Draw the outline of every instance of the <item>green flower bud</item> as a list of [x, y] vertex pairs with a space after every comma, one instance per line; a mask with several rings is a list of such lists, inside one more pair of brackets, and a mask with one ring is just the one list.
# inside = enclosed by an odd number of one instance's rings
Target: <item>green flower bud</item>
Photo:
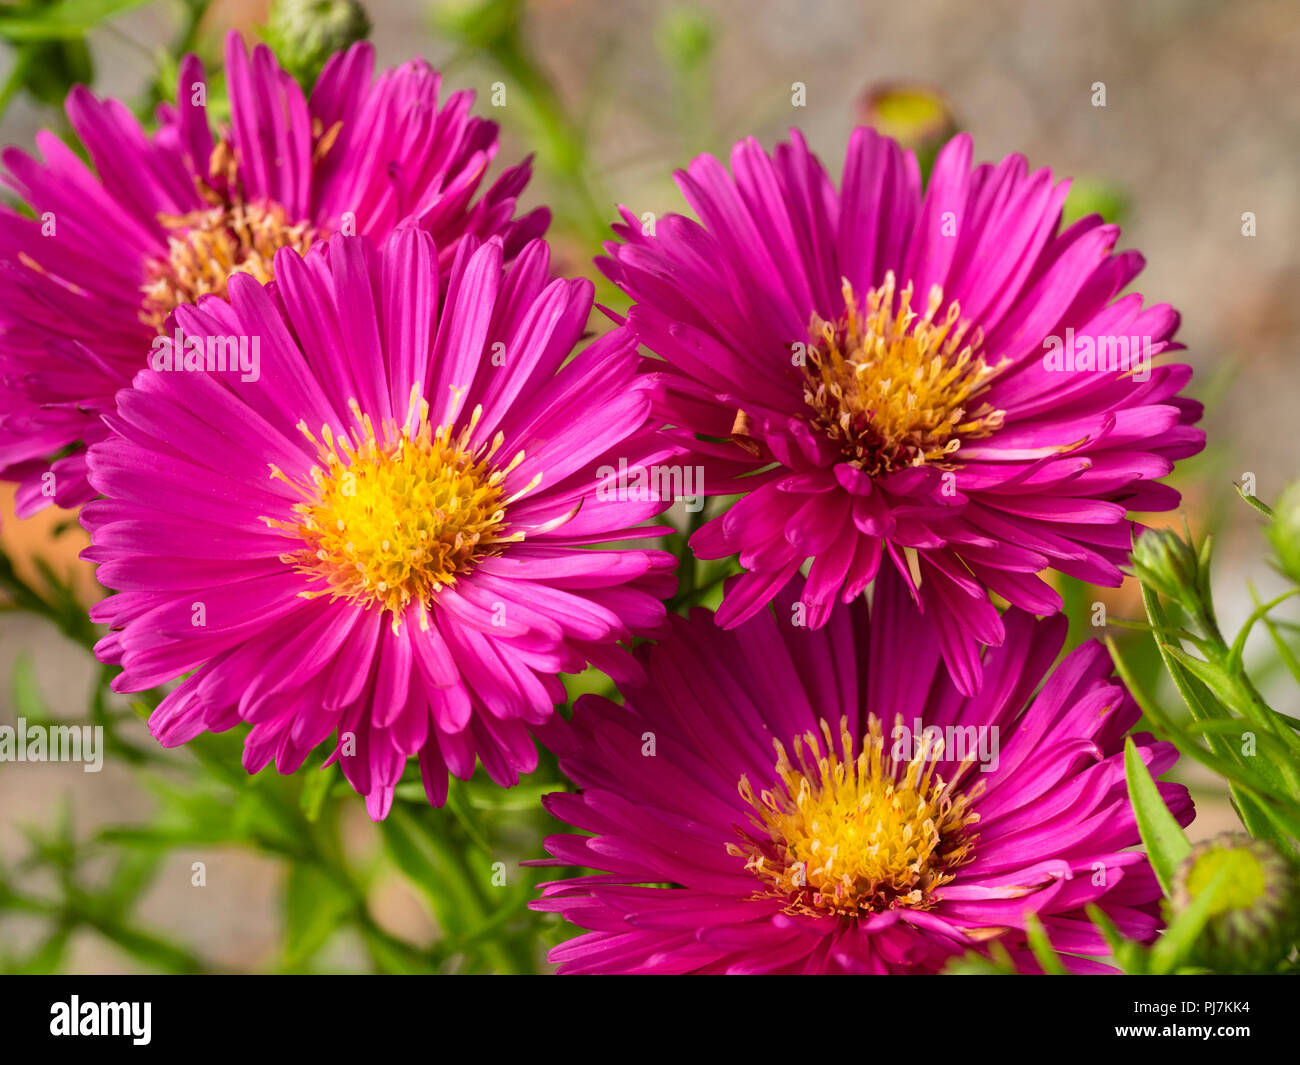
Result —
[[1295, 869], [1270, 843], [1237, 833], [1224, 833], [1193, 848], [1177, 871], [1173, 882], [1172, 907], [1175, 914], [1183, 911], [1225, 867], [1229, 869], [1226, 884], [1214, 900], [1209, 918], [1194, 949], [1194, 960], [1215, 970], [1237, 972], [1265, 972], [1288, 954], [1300, 930], [1300, 880]]
[[1068, 226], [1078, 219], [1094, 214], [1100, 215], [1108, 224], [1121, 224], [1128, 209], [1128, 199], [1122, 191], [1109, 183], [1085, 177], [1076, 177], [1072, 182], [1062, 215], [1062, 226]]
[[264, 36], [275, 52], [282, 66], [306, 87], [312, 85], [330, 56], [367, 37], [371, 28], [370, 20], [361, 4], [352, 0], [273, 0]]
[[899, 83], [871, 85], [858, 103], [857, 116], [859, 123], [873, 128], [915, 152], [923, 180], [927, 181], [940, 148], [958, 132], [958, 126], [947, 99], [938, 89], [923, 84]]
[[523, 7], [521, 0], [436, 0], [430, 12], [434, 27], [439, 34], [455, 41], [466, 47], [488, 51], [517, 36]]
[[948, 100], [937, 89], [926, 85], [901, 83], [877, 85], [869, 88], [859, 104], [859, 121], [896, 140], [903, 146], [919, 152], [935, 151], [958, 131]]
[[1130, 572], [1144, 584], [1166, 597], [1179, 603], [1194, 613], [1198, 612], [1202, 590], [1200, 566], [1195, 549], [1173, 530], [1151, 528], [1143, 532], [1133, 549]]
[[656, 28], [656, 41], [661, 54], [672, 69], [684, 75], [700, 69], [707, 61], [712, 51], [716, 36], [712, 22], [705, 14], [687, 7], [675, 7], [665, 11]]
[[1274, 505], [1274, 518], [1268, 529], [1268, 534], [1274, 548], [1279, 566], [1292, 581], [1300, 585], [1300, 481], [1291, 483]]

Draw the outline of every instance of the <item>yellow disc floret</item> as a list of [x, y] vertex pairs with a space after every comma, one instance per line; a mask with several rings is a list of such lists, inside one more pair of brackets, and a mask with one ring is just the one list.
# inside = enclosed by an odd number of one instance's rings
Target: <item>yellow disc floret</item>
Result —
[[477, 561], [524, 537], [507, 529], [506, 507], [537, 484], [537, 480], [508, 498], [503, 495], [504, 480], [523, 458], [522, 452], [500, 467], [492, 462], [504, 439], [500, 432], [490, 443], [474, 446], [472, 438], [482, 410], [477, 408], [461, 431], [446, 425], [435, 431], [428, 421], [429, 406], [413, 387], [409, 415], [402, 427], [390, 421], [379, 436], [368, 416], [352, 403], [356, 427], [350, 436], [337, 437], [327, 424], [320, 429], [320, 440], [302, 423], [299, 428], [318, 450], [318, 464], [311, 469], [310, 484], [295, 483], [273, 466], [272, 475], [293, 484], [305, 498], [294, 507], [296, 522], [267, 521], [300, 540], [304, 546], [281, 557], [308, 576], [325, 578], [330, 595], [390, 610], [396, 630], [412, 603], [418, 609], [421, 627], [427, 627], [427, 611], [440, 590], [471, 570]]
[[168, 315], [177, 305], [192, 303], [205, 294], [227, 295], [229, 278], [236, 273], [247, 273], [263, 285], [273, 279], [273, 257], [280, 248], [293, 247], [301, 256], [322, 235], [306, 222], [291, 223], [280, 206], [237, 203], [200, 210], [184, 216], [162, 216], [161, 221], [170, 228], [167, 257], [149, 264], [141, 319], [161, 333]]
[[989, 366], [981, 353], [982, 334], [969, 328], [954, 300], [942, 318], [935, 318], [945, 299], [939, 286], [932, 286], [924, 314], [911, 309], [912, 285], [896, 294], [895, 275], [890, 271], [881, 286], [868, 293], [866, 314], [862, 314], [848, 280], [844, 281], [845, 316], [836, 324], [814, 316], [804, 382], [804, 399], [813, 412], [812, 420], [842, 449], [844, 460], [873, 476], [910, 466], [929, 464], [948, 470], [963, 440], [987, 436], [1002, 425], [1004, 415], [982, 399], [1003, 364]]
[[[886, 749], [878, 719], [872, 715], [860, 750], [855, 756], [846, 718], [841, 720], [838, 756], [830, 724], [821, 721], [821, 737], [811, 731], [793, 739], [794, 761], [776, 740], [778, 786], [756, 795], [746, 776], [739, 781], [739, 793], [753, 808], [752, 823], [759, 833], [741, 832], [745, 845], [728, 845], [729, 853], [746, 859], [746, 866], [766, 887], [758, 896], [784, 898], [788, 914], [860, 916], [900, 907], [928, 909], [937, 901], [936, 891], [954, 878], [953, 869], [970, 860], [976, 837], [970, 828], [978, 818], [969, 805], [981, 789], [978, 784], [963, 794], [935, 773], [936, 749], [923, 747], [909, 761], [896, 763]], [[970, 763], [962, 762], [954, 781]]]
[[[250, 202], [244, 194], [236, 151], [225, 137], [216, 142], [210, 155], [207, 175], [195, 174], [195, 192], [210, 206], [181, 215], [160, 213], [157, 220], [168, 230], [168, 253], [147, 264], [140, 319], [161, 334], [168, 316], [177, 305], [192, 303], [207, 293], [227, 297], [230, 276], [245, 272], [264, 285], [273, 279], [273, 257], [281, 248], [291, 247], [302, 256], [327, 233], [305, 221], [289, 218], [281, 205], [271, 202]], [[313, 162], [328, 151], [339, 134], [339, 123], [323, 134], [318, 120], [312, 128], [316, 147]]]

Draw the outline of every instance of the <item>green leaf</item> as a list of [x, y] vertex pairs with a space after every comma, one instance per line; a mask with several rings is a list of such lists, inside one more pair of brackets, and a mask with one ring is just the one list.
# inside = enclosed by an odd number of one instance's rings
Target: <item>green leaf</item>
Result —
[[1265, 516], [1271, 519], [1274, 517], [1273, 509], [1253, 495], [1246, 492], [1241, 484], [1234, 482], [1234, 486], [1239, 496], [1250, 506]]
[[1274, 763], [1265, 760], [1262, 764], [1266, 769], [1264, 775], [1277, 781], [1283, 793], [1295, 797], [1300, 796], [1300, 782], [1293, 770], [1292, 760], [1300, 758], [1300, 738], [1282, 726], [1277, 714], [1260, 699], [1243, 674], [1235, 674], [1217, 663], [1201, 660], [1174, 646], [1166, 646], [1168, 653], [1206, 686], [1222, 704], [1241, 715], [1238, 719], [1244, 725], [1248, 724], [1258, 733], [1274, 735], [1282, 745], [1291, 747], [1288, 756]]
[[1031, 913], [1026, 916], [1025, 931], [1029, 947], [1046, 975], [1068, 975], [1068, 972], [1051, 943], [1037, 915]]
[[1087, 915], [1106, 941], [1113, 961], [1125, 974], [1136, 975], [1144, 973], [1146, 968], [1146, 950], [1143, 944], [1125, 938], [1111, 919], [1100, 907], [1090, 903], [1086, 908]]
[[300, 808], [308, 821], [314, 823], [318, 820], [331, 788], [338, 776], [335, 765], [332, 765], [307, 774], [299, 798]]
[[422, 890], [434, 908], [440, 926], [446, 934], [457, 936], [463, 932], [471, 921], [480, 916], [481, 907], [448, 845], [431, 832], [422, 832], [420, 824], [401, 807], [395, 805], [389, 815], [380, 825], [385, 844], [398, 867]]
[[[1245, 827], [1254, 839], [1272, 839], [1287, 853], [1300, 858], [1296, 843], [1300, 836], [1300, 806], [1245, 764], [1235, 764], [1219, 757], [1198, 744], [1194, 737], [1160, 714], [1133, 685], [1130, 677], [1122, 666], [1122, 659], [1116, 658], [1117, 668], [1154, 726], [1184, 754], [1196, 760], [1229, 782], [1233, 801]], [[1252, 759], [1262, 767], [1269, 765], [1267, 759]], [[1209, 738], [1216, 739], [1211, 730]]]
[[422, 955], [405, 944], [385, 935], [378, 929], [363, 923], [360, 928], [363, 939], [378, 969], [385, 974], [410, 975], [424, 975], [436, 973], [438, 969], [433, 959]]
[[593, 694], [609, 698], [617, 697], [614, 682], [605, 674], [593, 666], [577, 674], [560, 674], [566, 690], [566, 701], [571, 707], [581, 695]]
[[27, 11], [0, 10], [0, 37], [12, 41], [31, 41], [80, 38], [90, 29], [113, 16], [143, 5], [148, 0], [63, 0], [36, 11]]
[[1164, 643], [1161, 648], [1185, 669], [1200, 681], [1221, 704], [1229, 709], [1244, 713], [1245, 708], [1233, 705], [1241, 700], [1231, 680], [1218, 665], [1195, 657], [1173, 643]]
[[1074, 178], [1063, 209], [1062, 224], [1069, 225], [1081, 218], [1094, 214], [1100, 215], [1107, 223], [1117, 224], [1123, 221], [1129, 207], [1129, 199], [1121, 189], [1107, 182], [1085, 176]]
[[[1295, 653], [1282, 637], [1278, 625], [1265, 615], [1262, 621], [1276, 649], [1279, 660], [1284, 664], [1296, 682], [1300, 684], [1300, 662]], [[1251, 589], [1252, 598], [1258, 605], [1258, 598], [1253, 587]], [[1293, 727], [1297, 727], [1300, 723], [1290, 719]], [[1285, 718], [1288, 715], [1279, 715]]]
[[65, 925], [58, 928], [39, 945], [14, 971], [14, 975], [49, 975], [57, 972], [63, 959], [70, 936], [71, 929]]
[[24, 655], [15, 660], [11, 679], [14, 705], [17, 716], [22, 717], [34, 723], [48, 720], [50, 716], [40, 691], [30, 657]]
[[1254, 609], [1242, 627], [1233, 643], [1227, 664], [1230, 671], [1240, 667], [1246, 643], [1254, 625], [1259, 621], [1265, 619], [1268, 613], [1287, 599], [1300, 593], [1300, 586], [1290, 589], [1266, 603], [1259, 603], [1252, 587], [1251, 592], [1256, 604]]
[[1013, 960], [1003, 944], [997, 941], [989, 943], [989, 955], [987, 956], [973, 950], [948, 962], [943, 971], [945, 975], [1017, 975], [1018, 971]]
[[318, 867], [310, 864], [294, 864], [290, 870], [284, 894], [286, 935], [284, 949], [284, 965], [290, 969], [298, 968], [322, 947], [356, 905], [356, 901], [338, 881]]
[[[478, 824], [470, 809], [467, 790], [461, 781], [453, 779], [449, 788], [446, 809], [453, 815], [473, 846], [486, 855], [491, 854], [492, 848]], [[505, 789], [495, 789], [500, 792]]]
[[1187, 960], [1210, 916], [1213, 905], [1219, 893], [1228, 885], [1232, 867], [1225, 864], [1183, 912], [1176, 916], [1160, 939], [1151, 950], [1151, 974], [1156, 975], [1168, 975]]
[[134, 905], [152, 884], [160, 869], [165, 855], [162, 851], [154, 849], [132, 849], [123, 852], [117, 862], [104, 897], [105, 902], [114, 909], [124, 913], [130, 912]]
[[1262, 734], [1256, 731], [1249, 722], [1238, 719], [1230, 720], [1192, 721], [1187, 724], [1186, 729], [1187, 733], [1209, 735], [1228, 738], [1239, 743], [1244, 740], [1247, 733], [1253, 734], [1256, 744], [1273, 759], [1279, 759], [1291, 757], [1289, 749], [1271, 734]]
[[1143, 843], [1156, 876], [1166, 897], [1171, 893], [1173, 878], [1178, 867], [1190, 852], [1191, 844], [1161, 797], [1155, 781], [1145, 765], [1133, 740], [1130, 736], [1125, 742], [1125, 768], [1129, 795]]
[[[464, 788], [469, 794], [468, 802], [472, 809], [503, 813], [538, 812], [541, 808], [541, 801], [544, 796], [564, 789], [565, 782], [555, 779], [544, 779], [538, 782], [526, 781], [507, 790], [493, 785], [491, 789]], [[480, 846], [486, 851], [490, 851], [490, 847]]]
[[[1193, 717], [1200, 719], [1209, 718], [1227, 718], [1231, 715], [1213, 697], [1195, 677], [1187, 673], [1167, 650], [1168, 646], [1164, 641], [1157, 639], [1156, 644], [1166, 669]], [[1157, 631], [1167, 631], [1173, 627], [1155, 592], [1144, 585], [1139, 585], [1148, 619]]]
[[[1169, 654], [1163, 641], [1156, 638], [1155, 643], [1167, 671], [1194, 720], [1231, 719], [1229, 712], [1218, 702], [1198, 679], [1182, 668], [1173, 656]], [[1256, 838], [1277, 838], [1268, 826], [1275, 821], [1261, 807], [1258, 799], [1234, 785], [1232, 791], [1238, 814], [1249, 833]], [[1148, 619], [1156, 631], [1168, 631], [1172, 623], [1154, 591], [1141, 584], [1140, 589]], [[1245, 760], [1238, 748], [1212, 734], [1207, 737], [1210, 749], [1217, 760], [1226, 761], [1245, 769]], [[1111, 641], [1107, 641], [1122, 678], [1138, 698], [1138, 689], [1131, 672]], [[1147, 700], [1138, 699], [1144, 712], [1161, 723], [1172, 740], [1175, 731], [1170, 720]], [[1191, 746], [1179, 742], [1179, 750], [1203, 762], [1207, 761], [1199, 744]], [[1208, 568], [1211, 539], [1207, 536], [1201, 546], [1203, 569]], [[1281, 776], [1273, 766], [1266, 768], [1281, 788]]]

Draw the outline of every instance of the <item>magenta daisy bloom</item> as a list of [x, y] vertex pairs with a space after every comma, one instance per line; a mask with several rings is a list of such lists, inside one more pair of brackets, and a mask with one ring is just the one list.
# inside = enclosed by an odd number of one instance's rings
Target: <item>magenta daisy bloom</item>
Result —
[[[1122, 744], [1140, 713], [1097, 642], [1080, 645], [1049, 673], [1066, 635], [1064, 618], [1037, 619], [1013, 607], [1005, 616], [1008, 640], [985, 653], [986, 684], [977, 696], [963, 696], [941, 665], [937, 628], [913, 604], [900, 578], [884, 571], [872, 599], [836, 607], [821, 630], [796, 626], [800, 579], [776, 597], [776, 615], [764, 610], [732, 632], [717, 627], [704, 609], [672, 620], [670, 635], [643, 655], [648, 684], [622, 687], [626, 708], [592, 695], [579, 700], [571, 723], [576, 747], [560, 764], [580, 792], [547, 796], [546, 806], [558, 819], [591, 835], [555, 835], [545, 842], [553, 865], [566, 864], [600, 871], [547, 885], [534, 905], [590, 930], [551, 951], [562, 973], [932, 973], [958, 954], [1000, 943], [1024, 971], [1035, 969], [1024, 931], [1031, 913], [1078, 972], [1104, 971], [1105, 943], [1084, 912], [1097, 904], [1128, 937], [1148, 942], [1160, 929], [1158, 884], [1143, 852], [1126, 789]], [[1157, 775], [1175, 763], [1176, 750], [1143, 734], [1134, 737], [1145, 764]], [[1160, 792], [1181, 823], [1192, 820], [1192, 801], [1182, 785], [1159, 784]]]
[[208, 293], [224, 294], [232, 272], [269, 280], [276, 251], [285, 246], [301, 252], [327, 234], [355, 232], [379, 239], [407, 218], [434, 235], [446, 269], [461, 237], [503, 235], [508, 256], [545, 230], [549, 216], [542, 210], [512, 222], [516, 197], [530, 177], [528, 163], [507, 171], [483, 196], [475, 196], [497, 146], [495, 124], [469, 115], [472, 94], [461, 91], [439, 102], [440, 76], [421, 60], [387, 71], [372, 83], [373, 50], [361, 42], [330, 59], [309, 99], [263, 45], [248, 55], [237, 33], [229, 35], [226, 52], [230, 126], [214, 134], [209, 118], [203, 65], [191, 54], [180, 63], [177, 107], [160, 108], [158, 132], [148, 136], [123, 104], [77, 86], [67, 98], [67, 116], [93, 163], [93, 171], [51, 131], [36, 138], [43, 163], [12, 147], [3, 151], [0, 178], [32, 208], [33, 219], [0, 207], [0, 475], [19, 484], [17, 512], [25, 516], [51, 503], [74, 508], [93, 496], [86, 478], [84, 445], [102, 436], [101, 414], [142, 365], [173, 308]]
[[[443, 803], [450, 773], [468, 778], [478, 757], [494, 781], [508, 786], [537, 765], [533, 734], [564, 725], [552, 708], [566, 696], [559, 675], [594, 664], [611, 675], [635, 680], [640, 667], [617, 643], [661, 625], [675, 559], [661, 550], [587, 548], [659, 533], [638, 524], [668, 504], [603, 491], [602, 466], [656, 462], [663, 440], [647, 427], [652, 399], [633, 340], [616, 331], [568, 360], [593, 307], [590, 281], [550, 280], [547, 245], [534, 240], [503, 270], [503, 241], [464, 238], [441, 286], [439, 253], [427, 233], [404, 225], [377, 250], [367, 238], [336, 236], [300, 256], [293, 248], [277, 252], [271, 286], [239, 273], [230, 279], [229, 302], [213, 295], [174, 311], [187, 340], [185, 371], [150, 363], [104, 417], [110, 434], [88, 451], [89, 483], [102, 496], [82, 508], [100, 581], [118, 591], [90, 613], [113, 630], [96, 647], [101, 659], [122, 665], [114, 690], [141, 691], [186, 676], [151, 716], [151, 731], [167, 747], [247, 721], [244, 766], [292, 772], [331, 735], [335, 759], [377, 820], [386, 815], [409, 756], [417, 755], [430, 802]], [[204, 366], [224, 339], [261, 350], [255, 375]]]
[[1179, 494], [1156, 480], [1203, 446], [1199, 404], [1178, 395], [1192, 372], [1184, 365], [1151, 366], [1150, 358], [1173, 349], [1178, 316], [1168, 305], [1145, 307], [1139, 294], [1118, 295], [1142, 268], [1137, 252], [1113, 253], [1119, 230], [1094, 216], [1058, 231], [1067, 186], [1015, 156], [971, 169], [971, 141], [958, 135], [940, 153], [924, 195], [914, 155], [864, 127], [851, 136], [839, 191], [797, 132], [770, 157], [751, 139], [733, 149], [731, 175], [713, 156], [699, 156], [677, 180], [700, 222], [670, 215], [649, 235], [629, 211], [601, 268], [635, 300], [627, 323], [662, 361], [664, 420], [707, 457], [705, 491], [745, 496], [694, 534], [691, 545], [702, 559], [738, 555], [745, 572], [724, 600], [716, 620], [729, 628], [754, 615], [811, 558], [805, 593], [811, 626], [826, 624], [835, 602], [854, 599], [885, 565], [901, 572], [925, 612], [934, 614], [945, 661], [965, 694], [979, 685], [979, 646], [1002, 644], [1006, 629], [989, 593], [1039, 615], [1057, 612], [1062, 599], [1038, 574], [1050, 568], [1098, 585], [1118, 585], [1132, 539], [1128, 513], [1172, 509]]

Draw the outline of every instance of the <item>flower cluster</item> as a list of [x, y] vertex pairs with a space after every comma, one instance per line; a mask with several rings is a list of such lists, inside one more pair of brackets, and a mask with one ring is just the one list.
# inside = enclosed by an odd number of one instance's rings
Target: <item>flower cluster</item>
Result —
[[[226, 100], [213, 107], [199, 59], [181, 61], [176, 97], [147, 133], [122, 103], [74, 89], [66, 109], [89, 163], [50, 132], [36, 138], [41, 158], [6, 149], [4, 179], [29, 209], [0, 211], [0, 477], [16, 483], [21, 517], [50, 504], [79, 508], [106, 596], [90, 610], [118, 693], [166, 688], [149, 725], [166, 747], [241, 725], [247, 771], [336, 763], [376, 820], [387, 818], [412, 759], [435, 807], [480, 765], [502, 787], [537, 768], [540, 740], [577, 790], [548, 796], [547, 810], [580, 832], [548, 839], [549, 863], [596, 871], [549, 884], [534, 905], [590, 931], [553, 951], [564, 972], [934, 972], [965, 951], [998, 949], [1030, 971], [1033, 921], [1078, 971], [1099, 971], [1107, 945], [1085, 911], [1096, 906], [1127, 939], [1148, 943], [1160, 931], [1159, 890], [1125, 787], [1124, 743], [1140, 714], [1100, 644], [1078, 646], [1055, 667], [1067, 630], [1050, 571], [1102, 585], [1119, 584], [1141, 513], [1177, 505], [1162, 477], [1204, 444], [1185, 366], [1167, 362], [1179, 317], [1124, 291], [1143, 264], [1097, 216], [1060, 228], [1066, 186], [1017, 157], [972, 167], [970, 138], [952, 137], [923, 184], [915, 155], [866, 127], [853, 132], [838, 188], [797, 131], [771, 153], [745, 139], [725, 165], [704, 154], [678, 176], [696, 220], [674, 215], [647, 229], [626, 209], [599, 265], [632, 304], [591, 340], [592, 281], [552, 276], [545, 208], [518, 214], [528, 161], [486, 180], [498, 132], [421, 60], [373, 76], [374, 52], [361, 42], [329, 58], [308, 94], [263, 44], [250, 53], [233, 33], [225, 52]], [[720, 497], [688, 543], [701, 560], [735, 559], [719, 610], [669, 611], [679, 557], [664, 550], [674, 471], [686, 467], [698, 496]], [[622, 701], [587, 695], [567, 715], [564, 676], [592, 667], [616, 682]], [[1137, 734], [1138, 757], [1156, 775], [1174, 763], [1174, 748]], [[1185, 788], [1162, 783], [1158, 796], [1182, 824], [1193, 814]]]
[[173, 309], [208, 294], [226, 296], [231, 275], [246, 274], [265, 284], [273, 278], [275, 253], [286, 246], [300, 253], [330, 234], [342, 232], [381, 238], [407, 219], [434, 237], [445, 270], [463, 236], [500, 236], [510, 257], [548, 227], [545, 209], [514, 219], [516, 198], [530, 178], [528, 162], [505, 171], [482, 196], [475, 197], [497, 149], [496, 125], [470, 115], [471, 94], [457, 91], [440, 101], [441, 78], [425, 61], [414, 61], [372, 80], [374, 52], [364, 41], [331, 58], [308, 99], [263, 44], [250, 55], [234, 32], [226, 47], [227, 127], [212, 129], [203, 65], [191, 54], [180, 63], [176, 105], [160, 108], [157, 131], [147, 135], [125, 105], [76, 87], [67, 99], [67, 120], [83, 143], [93, 170], [52, 131], [37, 135], [40, 161], [13, 147], [0, 154], [5, 184], [29, 205], [32, 217], [0, 207], [0, 477], [20, 484], [18, 511], [24, 516], [52, 503], [73, 508], [96, 496], [86, 477], [85, 445], [104, 437], [102, 414], [113, 409], [115, 392], [129, 385]]

